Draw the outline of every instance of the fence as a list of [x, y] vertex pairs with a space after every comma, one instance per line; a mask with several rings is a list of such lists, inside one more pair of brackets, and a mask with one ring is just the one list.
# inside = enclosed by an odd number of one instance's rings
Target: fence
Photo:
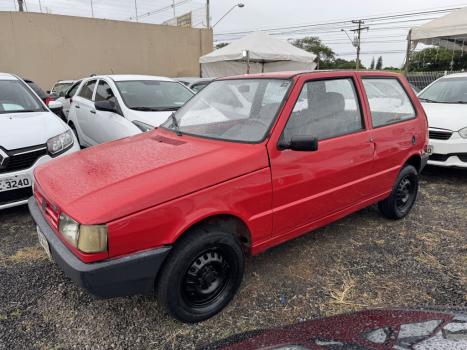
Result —
[[437, 71], [439, 72], [410, 72], [406, 75], [407, 79], [411, 84], [415, 86], [421, 90], [423, 89], [434, 81], [444, 76], [455, 73], [459, 73], [461, 71], [445, 71], [441, 72]]

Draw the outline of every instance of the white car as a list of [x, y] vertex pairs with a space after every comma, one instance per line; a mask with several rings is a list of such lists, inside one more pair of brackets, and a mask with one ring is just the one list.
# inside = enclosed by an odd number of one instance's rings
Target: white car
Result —
[[50, 91], [47, 92], [50, 94], [56, 94], [59, 96], [63, 95], [75, 82], [74, 80], [60, 80], [55, 83]]
[[63, 106], [63, 113], [66, 119], [68, 119], [68, 116], [71, 105], [72, 99], [78, 90], [81, 84], [82, 80], [77, 80], [79, 81], [74, 81], [74, 83], [65, 91], [61, 93], [59, 98], [55, 101], [61, 102]]
[[429, 150], [430, 156], [428, 164], [446, 167], [452, 167], [467, 168], [467, 73], [460, 73], [446, 76], [437, 80], [420, 92], [418, 96], [422, 103], [427, 115], [429, 127]]
[[71, 130], [61, 119], [49, 109], [61, 108], [61, 104], [54, 101], [47, 107], [32, 89], [21, 79], [11, 74], [0, 73], [0, 210], [27, 203], [27, 199], [32, 195], [33, 171], [37, 166], [50, 160], [79, 150], [78, 143]]
[[171, 114], [182, 106], [195, 94], [182, 84], [171, 79], [161, 77], [137, 75], [105, 75], [86, 78], [81, 84], [77, 93], [73, 96], [68, 119], [68, 123], [75, 132], [81, 145], [87, 147], [130, 136], [153, 129], [165, 121]]

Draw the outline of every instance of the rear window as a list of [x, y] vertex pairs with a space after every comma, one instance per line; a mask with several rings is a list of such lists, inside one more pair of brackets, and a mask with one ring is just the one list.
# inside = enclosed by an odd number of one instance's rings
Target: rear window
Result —
[[363, 78], [363, 82], [370, 107], [373, 127], [379, 127], [415, 118], [416, 114], [410, 99], [406, 92], [403, 88], [398, 79], [394, 78]]
[[19, 80], [0, 80], [0, 114], [11, 113], [29, 112], [46, 111], [42, 104], [32, 92]]

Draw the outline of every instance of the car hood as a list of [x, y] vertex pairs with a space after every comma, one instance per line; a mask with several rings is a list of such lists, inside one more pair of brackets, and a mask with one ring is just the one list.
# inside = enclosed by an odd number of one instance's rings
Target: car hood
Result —
[[139, 121], [155, 127], [157, 127], [167, 120], [174, 111], [159, 111], [155, 112], [137, 111], [131, 110], [127, 114], [127, 118], [131, 121]]
[[457, 131], [467, 126], [467, 104], [452, 104], [430, 103], [422, 103], [426, 113], [428, 119], [429, 127], [434, 128], [446, 129], [454, 131]]
[[254, 145], [217, 141], [193, 137], [187, 135], [177, 136], [172, 132], [160, 129], [93, 147], [41, 166], [36, 170], [35, 175], [38, 187], [46, 198], [80, 223], [87, 224], [96, 224], [107, 223], [113, 220], [214, 185], [268, 166], [268, 158], [264, 145]]
[[7, 150], [11, 150], [39, 145], [45, 144], [48, 139], [66, 131], [68, 127], [54, 113], [46, 112], [14, 113], [0, 114], [0, 146]]

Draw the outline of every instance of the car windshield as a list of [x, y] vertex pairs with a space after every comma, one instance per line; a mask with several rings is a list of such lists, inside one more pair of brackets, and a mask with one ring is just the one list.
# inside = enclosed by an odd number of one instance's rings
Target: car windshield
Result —
[[55, 84], [52, 90], [51, 91], [56, 93], [59, 94], [63, 92], [63, 93], [67, 91], [73, 84], [73, 82], [68, 82], [70, 83], [59, 83]]
[[275, 79], [239, 79], [212, 82], [195, 96], [172, 117], [162, 124], [162, 127], [193, 135], [230, 141], [245, 142], [259, 142], [264, 139], [274, 120], [291, 84], [291, 80]]
[[423, 102], [440, 103], [447, 103], [454, 104], [458, 103], [463, 104], [467, 104], [467, 77], [461, 77], [457, 78], [444, 78], [437, 81], [430, 86], [419, 95], [419, 97]]
[[0, 80], [0, 114], [10, 113], [15, 112], [15, 113], [22, 112], [30, 112], [45, 111], [45, 109], [41, 103], [25, 85], [20, 80]]
[[123, 100], [126, 106], [131, 109], [145, 111], [156, 111], [177, 110], [182, 106], [193, 96], [193, 92], [180, 83], [176, 82], [148, 80], [144, 81], [140, 80], [138, 81], [118, 81], [116, 84], [119, 90]]

